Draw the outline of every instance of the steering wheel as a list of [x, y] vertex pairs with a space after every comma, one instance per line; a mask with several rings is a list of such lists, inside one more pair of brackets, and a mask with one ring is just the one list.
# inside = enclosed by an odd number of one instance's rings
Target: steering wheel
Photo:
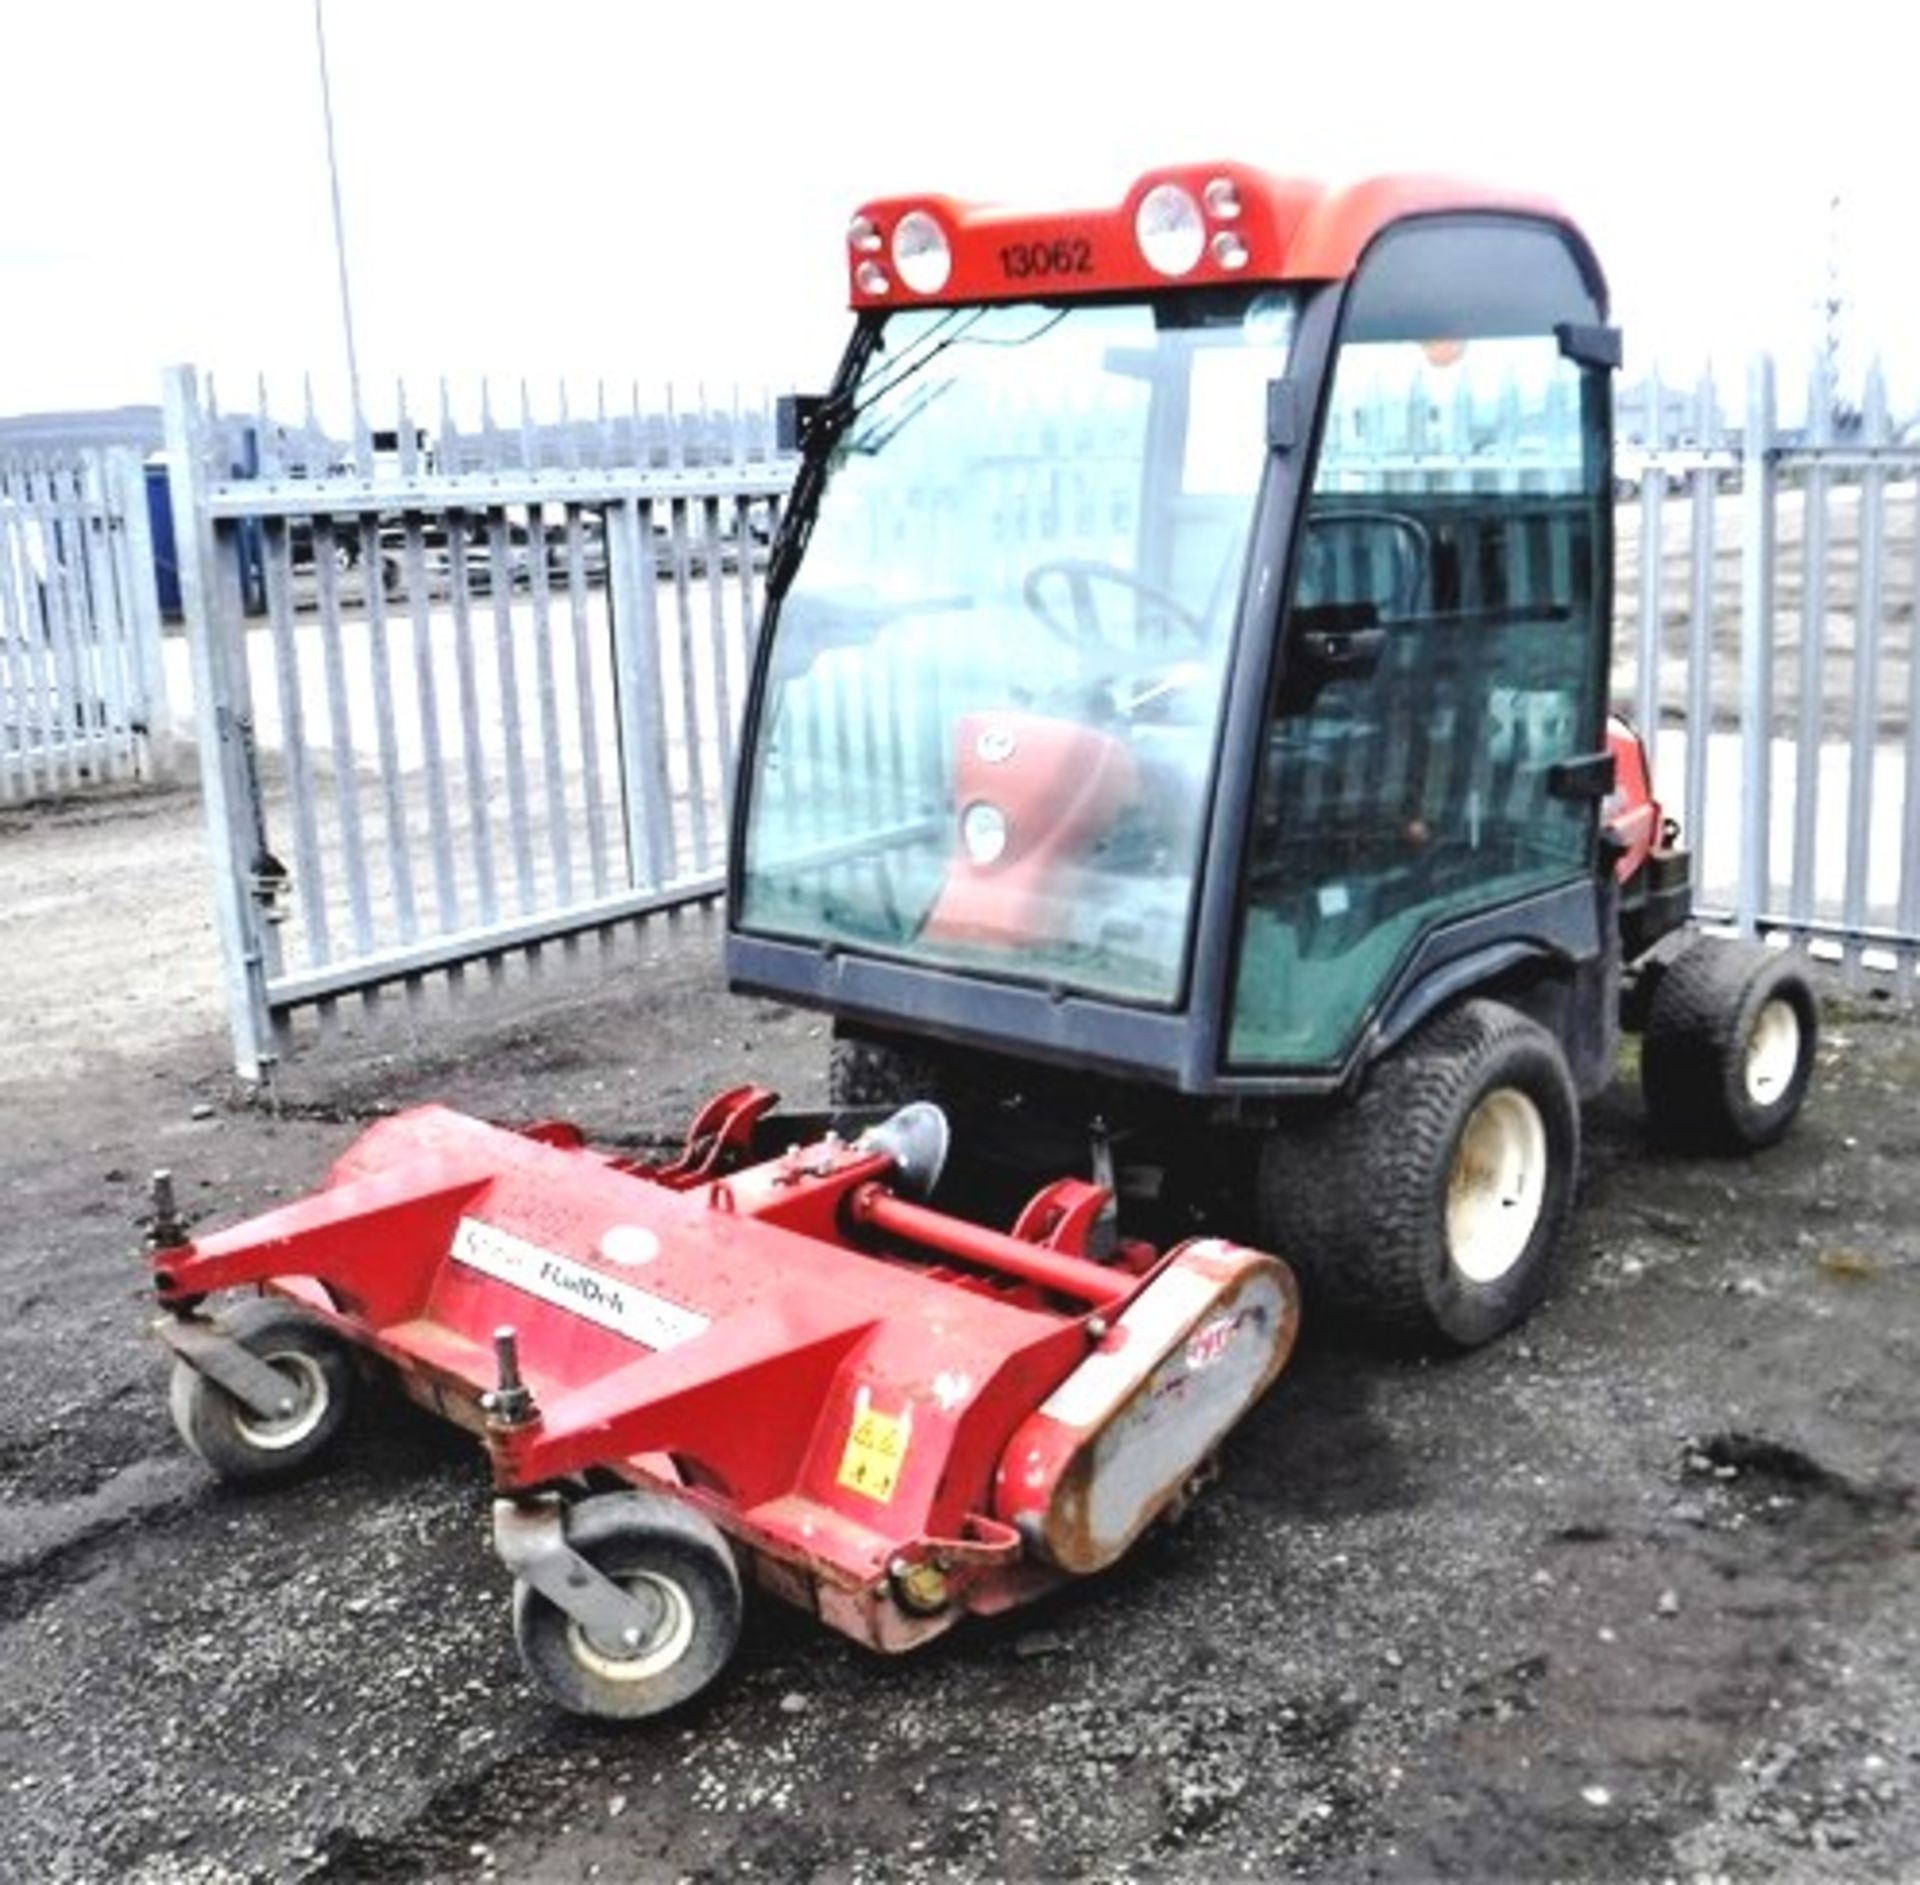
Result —
[[[1062, 558], [1035, 564], [1023, 579], [1023, 601], [1050, 632], [1078, 649], [1108, 653], [1132, 660], [1201, 652], [1209, 638], [1207, 625], [1197, 613], [1178, 598], [1146, 582], [1121, 566], [1090, 559]], [[1144, 628], [1128, 641], [1105, 632], [1093, 589], [1097, 581], [1129, 591], [1179, 634], [1164, 632], [1157, 644], [1149, 640]], [[1070, 620], [1055, 612], [1044, 591], [1053, 582], [1063, 583], [1071, 610]]]

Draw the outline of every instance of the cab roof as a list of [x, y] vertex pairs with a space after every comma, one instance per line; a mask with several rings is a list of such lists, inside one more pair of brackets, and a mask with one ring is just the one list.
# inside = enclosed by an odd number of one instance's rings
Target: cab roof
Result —
[[1390, 225], [1412, 218], [1453, 214], [1512, 216], [1560, 225], [1597, 279], [1599, 270], [1576, 223], [1549, 198], [1429, 174], [1389, 174], [1346, 185], [1279, 175], [1229, 160], [1149, 170], [1110, 208], [1039, 211], [928, 194], [886, 197], [863, 204], [848, 226], [850, 304], [861, 309], [1071, 296], [1243, 281], [1296, 282], [1337, 280], [1351, 275], [1370, 243]]

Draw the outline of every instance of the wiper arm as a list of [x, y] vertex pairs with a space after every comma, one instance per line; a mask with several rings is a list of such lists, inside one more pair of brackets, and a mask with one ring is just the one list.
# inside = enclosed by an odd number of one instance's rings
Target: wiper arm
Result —
[[801, 463], [768, 558], [767, 593], [769, 602], [777, 602], [789, 588], [814, 521], [830, 455], [856, 414], [852, 393], [879, 343], [878, 325], [858, 327], [830, 392], [814, 411], [800, 441]]
[[[767, 580], [768, 599], [778, 601], [790, 585], [813, 525], [831, 454], [854, 422], [925, 370], [941, 354], [964, 339], [997, 308], [982, 306], [951, 310], [917, 339], [895, 366], [856, 402], [854, 394], [880, 343], [880, 326], [862, 327], [828, 396], [815, 411], [802, 442], [802, 463], [790, 495], [788, 509], [770, 556]], [[890, 423], [849, 446], [865, 455], [878, 452], [958, 381], [950, 379], [929, 390]], [[1027, 333], [1000, 339], [973, 341], [974, 345], [1021, 348], [1041, 338], [1067, 317], [1068, 308], [1053, 309]]]
[[[933, 326], [916, 344], [921, 352], [907, 354], [890, 375], [870, 389], [857, 408], [856, 417], [917, 376], [941, 354], [970, 337], [974, 328], [1000, 309], [983, 305], [969, 310], [954, 310], [951, 317]], [[970, 344], [983, 347], [1020, 349], [1043, 337], [1066, 318], [1070, 309], [1061, 307], [1049, 313], [1028, 333], [996, 339], [973, 339]]]
[[[801, 440], [801, 465], [792, 488], [785, 518], [770, 553], [767, 575], [768, 599], [778, 601], [790, 586], [813, 525], [830, 458], [858, 417], [929, 364], [956, 335], [928, 344], [956, 322], [971, 326], [986, 310], [976, 310], [968, 317], [956, 309], [919, 339], [890, 376], [856, 404], [853, 394], [881, 342], [879, 325], [860, 329], [830, 393], [814, 409]], [[880, 436], [849, 447], [864, 453], [877, 451], [928, 402], [923, 400]]]
[[[847, 450], [865, 455], [875, 455], [892, 442], [906, 427], [951, 390], [959, 382], [955, 376], [922, 390], [891, 418], [891, 422], [874, 428], [848, 440]], [[869, 409], [863, 405], [858, 411], [863, 414]]]

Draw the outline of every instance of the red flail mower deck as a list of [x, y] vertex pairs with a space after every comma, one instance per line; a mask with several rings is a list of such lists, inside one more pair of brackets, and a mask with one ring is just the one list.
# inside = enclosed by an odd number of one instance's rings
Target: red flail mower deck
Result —
[[[646, 1716], [688, 1699], [721, 1671], [738, 1636], [744, 1576], [879, 1650], [909, 1649], [968, 1613], [994, 1612], [1111, 1562], [1194, 1485], [1220, 1441], [1284, 1367], [1298, 1325], [1294, 1280], [1277, 1258], [1207, 1238], [1159, 1254], [1122, 1241], [1097, 1261], [1108, 1193], [1076, 1179], [1050, 1185], [1001, 1233], [922, 1205], [944, 1157], [946, 1124], [934, 1107], [911, 1106], [851, 1142], [833, 1134], [756, 1164], [745, 1151], [774, 1096], [744, 1087], [709, 1103], [678, 1160], [649, 1166], [591, 1150], [570, 1126], [507, 1130], [431, 1106], [374, 1126], [310, 1197], [229, 1230], [187, 1241], [159, 1181], [153, 1260], [163, 1339], [175, 1354], [172, 1411], [187, 1443], [225, 1477], [264, 1481], [305, 1469], [339, 1435], [359, 1351], [388, 1365], [415, 1400], [484, 1436], [496, 1479], [495, 1541], [516, 1583], [515, 1632], [529, 1672], [564, 1706], [595, 1716]], [[213, 1292], [248, 1287], [260, 1293], [210, 1313]]]

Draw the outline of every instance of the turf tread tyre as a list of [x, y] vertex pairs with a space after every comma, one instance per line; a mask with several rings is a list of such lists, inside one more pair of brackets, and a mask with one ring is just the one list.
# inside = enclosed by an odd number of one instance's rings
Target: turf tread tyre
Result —
[[[1263, 1147], [1258, 1180], [1263, 1235], [1300, 1273], [1309, 1302], [1398, 1343], [1429, 1349], [1467, 1349], [1489, 1341], [1529, 1313], [1550, 1289], [1560, 1264], [1580, 1155], [1579, 1103], [1560, 1045], [1546, 1029], [1503, 1003], [1479, 998], [1441, 1014], [1373, 1068], [1357, 1100], [1311, 1123], [1274, 1134]], [[1448, 1198], [1456, 1151], [1482, 1101], [1512, 1090], [1527, 1098], [1543, 1132], [1545, 1156], [1537, 1214], [1520, 1254], [1495, 1279], [1477, 1282], [1460, 1270], [1448, 1241]]]
[[221, 1329], [259, 1358], [290, 1376], [301, 1391], [301, 1407], [288, 1422], [263, 1421], [219, 1385], [181, 1360], [175, 1362], [169, 1386], [169, 1409], [178, 1432], [188, 1447], [225, 1481], [258, 1485], [294, 1480], [319, 1463], [338, 1441], [350, 1415], [357, 1379], [348, 1349], [328, 1327], [283, 1297], [261, 1296], [236, 1303], [217, 1318]]
[[741, 1630], [744, 1602], [739, 1570], [725, 1536], [702, 1514], [664, 1495], [627, 1490], [583, 1498], [567, 1513], [566, 1533], [571, 1546], [610, 1578], [648, 1580], [657, 1591], [670, 1586], [688, 1637], [678, 1653], [641, 1651], [631, 1675], [620, 1673], [617, 1659], [598, 1659], [571, 1618], [525, 1582], [516, 1584], [513, 1617], [515, 1640], [528, 1675], [556, 1702], [574, 1714], [596, 1719], [633, 1720], [660, 1714], [692, 1699], [718, 1677], [733, 1655]]
[[[1818, 1005], [1811, 983], [1797, 961], [1757, 946], [1714, 937], [1696, 937], [1663, 971], [1648, 1009], [1641, 1059], [1641, 1082], [1652, 1134], [1658, 1142], [1675, 1148], [1735, 1152], [1759, 1149], [1780, 1140], [1797, 1115], [1811, 1079], [1817, 1043]], [[1790, 1075], [1771, 1099], [1756, 1100], [1747, 1083], [1748, 1049], [1770, 1003], [1786, 1002], [1798, 1024], [1797, 1057]]]
[[872, 1037], [836, 1028], [830, 1049], [828, 1073], [829, 1105], [838, 1108], [863, 1108], [901, 1105], [917, 1100], [939, 1101], [943, 1093], [940, 1071], [929, 1057]]

